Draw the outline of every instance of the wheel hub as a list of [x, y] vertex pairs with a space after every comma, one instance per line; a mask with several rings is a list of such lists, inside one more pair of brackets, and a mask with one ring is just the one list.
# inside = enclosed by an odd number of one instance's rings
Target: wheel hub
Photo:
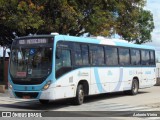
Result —
[[79, 93], [79, 100], [82, 101], [83, 101], [84, 97], [84, 93], [83, 90], [80, 90]]

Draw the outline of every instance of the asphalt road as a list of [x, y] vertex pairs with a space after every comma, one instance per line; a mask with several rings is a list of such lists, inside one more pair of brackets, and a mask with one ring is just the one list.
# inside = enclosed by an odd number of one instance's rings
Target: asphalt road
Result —
[[[160, 86], [155, 86], [153, 87], [144, 89], [140, 89], [138, 94], [134, 96], [126, 95], [122, 92], [106, 94], [90, 96], [85, 98], [85, 101], [83, 105], [77, 106], [72, 104], [70, 100], [53, 101], [48, 104], [49, 105], [44, 105], [40, 104], [37, 100], [29, 100], [17, 99], [9, 98], [8, 93], [4, 94], [0, 93], [0, 111], [19, 111], [26, 112], [26, 111], [33, 112], [31, 111], [37, 112], [41, 112], [43, 116], [44, 115], [52, 116], [57, 116], [57, 118], [55, 117], [53, 118], [67, 120], [72, 119], [69, 117], [81, 117], [76, 119], [93, 119], [91, 120], [98, 119], [107, 119], [105, 118], [112, 120], [128, 120], [128, 117], [124, 117], [127, 116], [131, 117], [130, 120], [138, 118], [139, 119], [153, 119], [160, 120], [160, 117], [155, 117], [157, 116], [151, 117], [146, 116], [140, 117], [132, 117], [132, 114], [141, 112], [142, 111], [147, 111], [148, 113], [153, 112], [151, 113], [157, 112], [158, 115], [160, 115]], [[47, 117], [48, 120], [51, 117]]]

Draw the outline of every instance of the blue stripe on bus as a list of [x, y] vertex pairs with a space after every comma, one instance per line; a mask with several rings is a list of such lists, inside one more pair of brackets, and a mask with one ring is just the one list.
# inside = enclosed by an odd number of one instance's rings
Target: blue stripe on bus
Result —
[[100, 78], [98, 72], [98, 68], [94, 68], [94, 70], [95, 78], [98, 89], [100, 93], [105, 92], [105, 91], [102, 86], [102, 84], [100, 80]]
[[120, 89], [123, 79], [123, 68], [120, 68], [119, 76], [119, 80], [117, 85], [113, 91], [121, 90]]
[[[64, 36], [64, 39], [68, 41], [81, 42], [87, 43], [100, 44], [101, 41], [97, 39], [92, 38], [78, 37], [68, 36]], [[58, 36], [57, 35], [57, 37], [58, 37]], [[60, 37], [61, 37], [61, 36], [60, 35]]]

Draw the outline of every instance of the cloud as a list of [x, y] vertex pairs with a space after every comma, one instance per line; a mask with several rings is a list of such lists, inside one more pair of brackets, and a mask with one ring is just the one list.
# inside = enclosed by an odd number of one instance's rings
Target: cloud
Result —
[[152, 42], [148, 43], [145, 44], [152, 45], [158, 47], [160, 47], [160, 21], [159, 23], [160, 19], [160, 6], [159, 8], [160, 4], [160, 0], [147, 0], [147, 4], [145, 8], [146, 9], [151, 11], [153, 15], [154, 22], [155, 28], [153, 31], [151, 35], [152, 35]]

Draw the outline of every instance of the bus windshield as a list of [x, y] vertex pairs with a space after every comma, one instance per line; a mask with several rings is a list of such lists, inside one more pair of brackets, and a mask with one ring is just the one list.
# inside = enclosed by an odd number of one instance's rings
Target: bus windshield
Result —
[[28, 48], [22, 47], [24, 48], [19, 47], [15, 47], [13, 48], [12, 49], [12, 53], [10, 61], [10, 71], [13, 78], [41, 78], [46, 76], [50, 74], [51, 73], [52, 63], [52, 47], [34, 47]]

